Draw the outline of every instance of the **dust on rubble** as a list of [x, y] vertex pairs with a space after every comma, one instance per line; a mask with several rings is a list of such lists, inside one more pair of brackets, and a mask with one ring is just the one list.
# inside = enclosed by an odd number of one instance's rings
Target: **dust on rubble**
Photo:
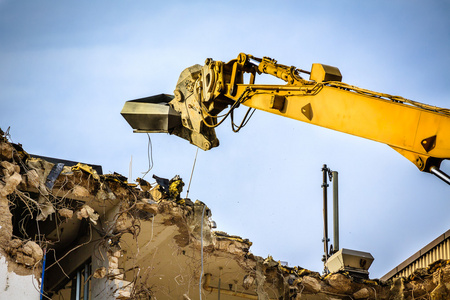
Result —
[[[397, 278], [387, 282], [355, 278], [344, 272], [324, 275], [299, 267], [287, 267], [270, 257], [263, 259], [250, 253], [251, 241], [212, 229], [211, 212], [205, 203], [180, 197], [184, 183], [178, 175], [169, 180], [155, 176], [156, 184], [138, 178], [138, 186], [129, 183], [125, 177], [117, 173], [102, 175], [87, 165], [64, 166], [49, 185], [48, 181], [56, 165], [39, 158], [33, 158], [18, 144], [11, 143], [5, 133], [0, 130], [0, 254], [7, 258], [9, 271], [20, 275], [33, 274], [38, 277], [41, 271], [44, 251], [53, 252], [46, 270], [51, 270], [78, 248], [89, 244], [94, 233], [99, 239], [94, 249], [95, 255], [107, 261], [106, 265], [93, 270], [93, 277], [110, 279], [124, 288], [117, 289], [117, 297], [123, 299], [137, 299], [151, 296], [157, 284], [139, 279], [139, 266], [133, 265], [125, 271], [121, 266], [126, 253], [145, 251], [153, 236], [147, 237], [148, 243], [131, 250], [122, 240], [127, 236], [136, 242], [144, 228], [153, 228], [155, 219], [159, 220], [158, 226], [176, 229], [176, 233], [171, 237], [178, 250], [173, 253], [185, 253], [187, 249], [204, 252], [208, 259], [225, 258], [236, 263], [243, 279], [241, 284], [245, 291], [253, 293], [262, 299], [269, 299], [268, 289], [275, 291], [280, 299], [300, 299], [305, 295], [311, 296], [318, 295], [335, 299], [450, 299], [450, 261], [438, 261], [426, 268], [418, 270], [407, 278]], [[88, 229], [72, 231], [75, 236], [64, 235], [75, 224], [83, 224]], [[185, 256], [184, 260], [191, 260], [187, 265], [197, 264], [194, 269], [198, 280], [198, 258]], [[57, 228], [47, 229], [50, 220]]]

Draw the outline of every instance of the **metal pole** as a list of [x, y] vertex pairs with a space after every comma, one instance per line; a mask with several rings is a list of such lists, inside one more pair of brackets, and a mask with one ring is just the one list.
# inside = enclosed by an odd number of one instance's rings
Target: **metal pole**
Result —
[[336, 252], [339, 250], [339, 218], [338, 197], [338, 172], [336, 171], [332, 171], [333, 191], [333, 237], [334, 241], [333, 244], [333, 251]]
[[71, 293], [70, 300], [76, 300], [76, 290], [77, 286], [76, 282], [77, 280], [76, 276], [72, 278], [72, 279]]
[[323, 210], [324, 230], [324, 236], [323, 240], [324, 244], [324, 253], [325, 263], [327, 260], [329, 255], [328, 254], [328, 226], [327, 199], [327, 188], [328, 186], [327, 181], [328, 169], [326, 164], [324, 164], [322, 169], [323, 173], [323, 182], [322, 186], [323, 190]]
[[46, 263], [46, 249], [44, 249], [43, 254], [43, 259], [42, 274], [41, 281], [40, 296], [40, 300], [44, 299], [43, 298], [44, 292], [44, 278]]
[[86, 263], [84, 269], [84, 293], [83, 300], [88, 300], [89, 298], [89, 288], [90, 264], [88, 263]]
[[75, 300], [80, 300], [81, 298], [81, 270], [78, 270], [76, 274], [76, 289]]

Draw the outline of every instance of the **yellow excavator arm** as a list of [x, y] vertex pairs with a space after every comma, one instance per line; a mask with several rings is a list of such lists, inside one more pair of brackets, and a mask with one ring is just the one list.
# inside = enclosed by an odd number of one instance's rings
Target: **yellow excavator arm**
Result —
[[[186, 69], [181, 73], [173, 96], [164, 94], [126, 102], [121, 113], [136, 132], [167, 132], [181, 137], [204, 150], [208, 150], [219, 145], [214, 129], [229, 117], [235, 132], [245, 125], [251, 115], [251, 109], [256, 109], [376, 141], [389, 145], [413, 163], [422, 171], [432, 173], [450, 184], [450, 177], [439, 169], [441, 162], [450, 158], [450, 110], [427, 105], [400, 97], [366, 90], [343, 83], [341, 74], [338, 68], [320, 64], [312, 64], [311, 72], [279, 64], [275, 60], [265, 57], [261, 59], [242, 53], [237, 58], [227, 63], [207, 59], [204, 66], [195, 65]], [[255, 84], [255, 76], [262, 73], [270, 74], [285, 81], [285, 85], [263, 85]], [[233, 111], [242, 104], [250, 108], [240, 125], [234, 124]], [[249, 75], [248, 83], [244, 83], [244, 73]], [[309, 81], [301, 77], [301, 73], [309, 75]]]

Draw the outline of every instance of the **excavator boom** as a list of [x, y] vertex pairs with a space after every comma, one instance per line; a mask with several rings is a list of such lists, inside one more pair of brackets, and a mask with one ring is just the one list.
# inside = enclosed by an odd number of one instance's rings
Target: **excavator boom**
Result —
[[[320, 64], [312, 64], [311, 72], [279, 64], [275, 60], [265, 57], [261, 59], [242, 53], [237, 58], [227, 63], [207, 59], [204, 66], [196, 65], [184, 70], [181, 74], [174, 92], [174, 96], [164, 95], [144, 98], [145, 101], [153, 100], [151, 107], [140, 99], [126, 102], [122, 114], [137, 132], [165, 132], [179, 136], [204, 150], [208, 150], [219, 145], [214, 129], [229, 117], [232, 121], [233, 130], [237, 131], [245, 125], [250, 115], [250, 109], [240, 126], [233, 123], [233, 111], [242, 104], [250, 108], [264, 111], [368, 139], [386, 144], [401, 154], [413, 163], [422, 171], [432, 173], [450, 184], [450, 177], [439, 169], [442, 161], [450, 158], [450, 110], [428, 105], [400, 97], [363, 89], [341, 82], [342, 76], [338, 68]], [[269, 74], [287, 82], [281, 85], [263, 85], [255, 84], [256, 75], [264, 73]], [[160, 109], [156, 109], [155, 99], [161, 99], [160, 105], [167, 111], [167, 117], [163, 118]], [[158, 120], [159, 127], [153, 129], [142, 124], [156, 123], [142, 120]], [[249, 83], [244, 83], [244, 73], [249, 73]], [[309, 74], [309, 79], [302, 79], [301, 74]]]

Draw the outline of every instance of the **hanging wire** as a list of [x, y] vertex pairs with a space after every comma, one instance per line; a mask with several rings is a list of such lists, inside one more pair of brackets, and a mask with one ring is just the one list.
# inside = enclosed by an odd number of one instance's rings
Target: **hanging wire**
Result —
[[151, 139], [149, 133], [147, 133], [148, 139], [148, 158], [149, 166], [147, 171], [142, 173], [143, 174], [142, 179], [150, 172], [154, 165], [153, 161], [152, 152], [152, 144]]
[[192, 179], [194, 170], [196, 163], [198, 153], [198, 149], [200, 148], [197, 147], [196, 153], [192, 169], [190, 178], [188, 187], [186, 195], [186, 198], [188, 198], [188, 196], [189, 192]]

